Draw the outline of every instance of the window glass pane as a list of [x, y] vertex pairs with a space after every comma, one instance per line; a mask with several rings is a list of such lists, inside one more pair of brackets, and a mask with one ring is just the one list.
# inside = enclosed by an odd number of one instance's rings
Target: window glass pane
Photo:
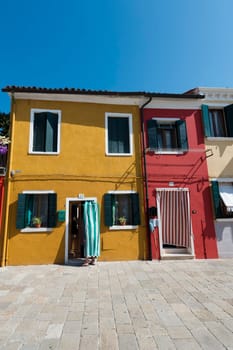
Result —
[[48, 223], [48, 194], [31, 194], [27, 196], [26, 211], [25, 210], [26, 221], [26, 226], [33, 226], [32, 221], [33, 217], [37, 217], [41, 219], [42, 222], [40, 226], [47, 227]]
[[35, 113], [34, 115], [33, 134], [33, 151], [38, 152], [57, 152], [57, 147], [58, 125], [58, 115], [55, 113], [46, 112], [43, 112], [39, 113]]
[[211, 135], [215, 136], [216, 137], [225, 137], [226, 135], [224, 118], [222, 110], [209, 110], [210, 126], [211, 131]]
[[113, 225], [121, 225], [124, 217], [126, 221], [125, 224], [128, 225], [132, 225], [132, 207], [131, 196], [128, 194], [118, 194], [120, 195], [115, 195], [113, 206]]
[[111, 153], [130, 153], [130, 147], [129, 128], [129, 119], [126, 117], [108, 117], [108, 152]]
[[176, 129], [175, 124], [160, 124], [158, 128], [158, 148], [161, 149], [172, 149], [177, 148], [177, 140]]

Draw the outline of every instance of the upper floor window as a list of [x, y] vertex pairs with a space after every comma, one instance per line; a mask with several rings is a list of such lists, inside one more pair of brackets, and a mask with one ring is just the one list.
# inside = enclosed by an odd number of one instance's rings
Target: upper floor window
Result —
[[106, 140], [105, 138], [106, 150], [106, 155], [114, 155], [118, 156], [121, 155], [123, 156], [132, 155], [133, 151], [132, 150], [132, 114], [110, 113], [106, 113], [105, 116]]
[[53, 154], [58, 154], [60, 151], [60, 129], [61, 115], [61, 111], [55, 110], [50, 110], [32, 109], [31, 112], [30, 135], [30, 146], [29, 153], [35, 153], [42, 154], [40, 153]]
[[225, 108], [221, 109], [213, 108], [209, 107], [206, 105], [202, 105], [202, 117], [204, 126], [205, 136], [208, 137], [233, 137], [233, 105], [226, 106]]
[[233, 178], [232, 182], [216, 181], [212, 181], [212, 190], [214, 206], [215, 213], [215, 217], [218, 218], [233, 218]]
[[[48, 192], [44, 191], [25, 191], [18, 195], [18, 202], [16, 222], [16, 229], [23, 229], [40, 227], [45, 228], [56, 227], [56, 209], [57, 195], [51, 191]], [[40, 224], [40, 226], [37, 225]]]
[[188, 145], [186, 127], [185, 121], [177, 118], [154, 118], [147, 121], [148, 137], [148, 147], [158, 152], [174, 153], [175, 152], [184, 151], [188, 149]]

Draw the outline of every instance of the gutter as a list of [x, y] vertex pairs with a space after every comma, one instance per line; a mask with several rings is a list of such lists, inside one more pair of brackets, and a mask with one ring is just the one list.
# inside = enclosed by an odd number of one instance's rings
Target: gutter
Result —
[[11, 183], [10, 174], [10, 170], [12, 166], [13, 151], [12, 150], [13, 146], [14, 134], [14, 128], [15, 122], [14, 124], [15, 112], [14, 107], [15, 103], [14, 98], [14, 93], [11, 93], [11, 103], [10, 124], [10, 139], [11, 141], [9, 145], [9, 151], [7, 165], [7, 171], [5, 179], [6, 189], [4, 196], [5, 212], [5, 217], [3, 229], [3, 246], [2, 255], [1, 259], [0, 266], [3, 267], [8, 265], [8, 252], [9, 236], [8, 231], [9, 233], [8, 221], [9, 223], [9, 212], [10, 190]]
[[144, 115], [143, 111], [146, 105], [147, 105], [151, 102], [152, 98], [152, 96], [150, 96], [148, 100], [140, 107], [140, 112], [141, 128], [142, 148], [143, 175], [144, 189], [143, 188], [145, 195], [145, 215], [146, 223], [147, 233], [149, 252], [149, 260], [152, 260], [151, 243], [150, 233], [149, 224], [149, 207], [148, 188], [148, 181], [146, 165], [145, 146], [145, 136], [144, 119]]

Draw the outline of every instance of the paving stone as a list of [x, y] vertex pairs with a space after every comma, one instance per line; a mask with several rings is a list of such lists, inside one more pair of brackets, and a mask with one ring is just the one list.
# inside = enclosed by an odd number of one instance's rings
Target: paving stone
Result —
[[100, 336], [99, 348], [102, 350], [118, 350], [119, 348], [118, 341], [118, 337], [116, 331], [110, 330], [103, 330], [105, 331], [101, 331]]
[[134, 334], [119, 334], [118, 336], [119, 346], [119, 350], [135, 350], [139, 349], [136, 337]]

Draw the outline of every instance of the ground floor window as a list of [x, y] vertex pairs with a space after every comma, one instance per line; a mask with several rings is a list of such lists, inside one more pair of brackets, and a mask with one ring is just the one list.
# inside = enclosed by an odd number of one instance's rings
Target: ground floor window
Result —
[[129, 191], [130, 192], [124, 191], [112, 191], [105, 194], [104, 197], [105, 219], [105, 225], [110, 227], [127, 226], [135, 226], [140, 224], [139, 200], [138, 193]]
[[232, 178], [232, 182], [229, 182], [221, 181], [221, 179], [218, 181], [212, 181], [212, 190], [213, 198], [215, 213], [215, 217], [218, 218], [233, 218], [233, 180]]
[[16, 224], [16, 228], [19, 229], [30, 227], [38, 228], [39, 227], [56, 227], [56, 208], [57, 198], [56, 193], [37, 191], [29, 192], [25, 191], [25, 192], [18, 194], [18, 202]]

